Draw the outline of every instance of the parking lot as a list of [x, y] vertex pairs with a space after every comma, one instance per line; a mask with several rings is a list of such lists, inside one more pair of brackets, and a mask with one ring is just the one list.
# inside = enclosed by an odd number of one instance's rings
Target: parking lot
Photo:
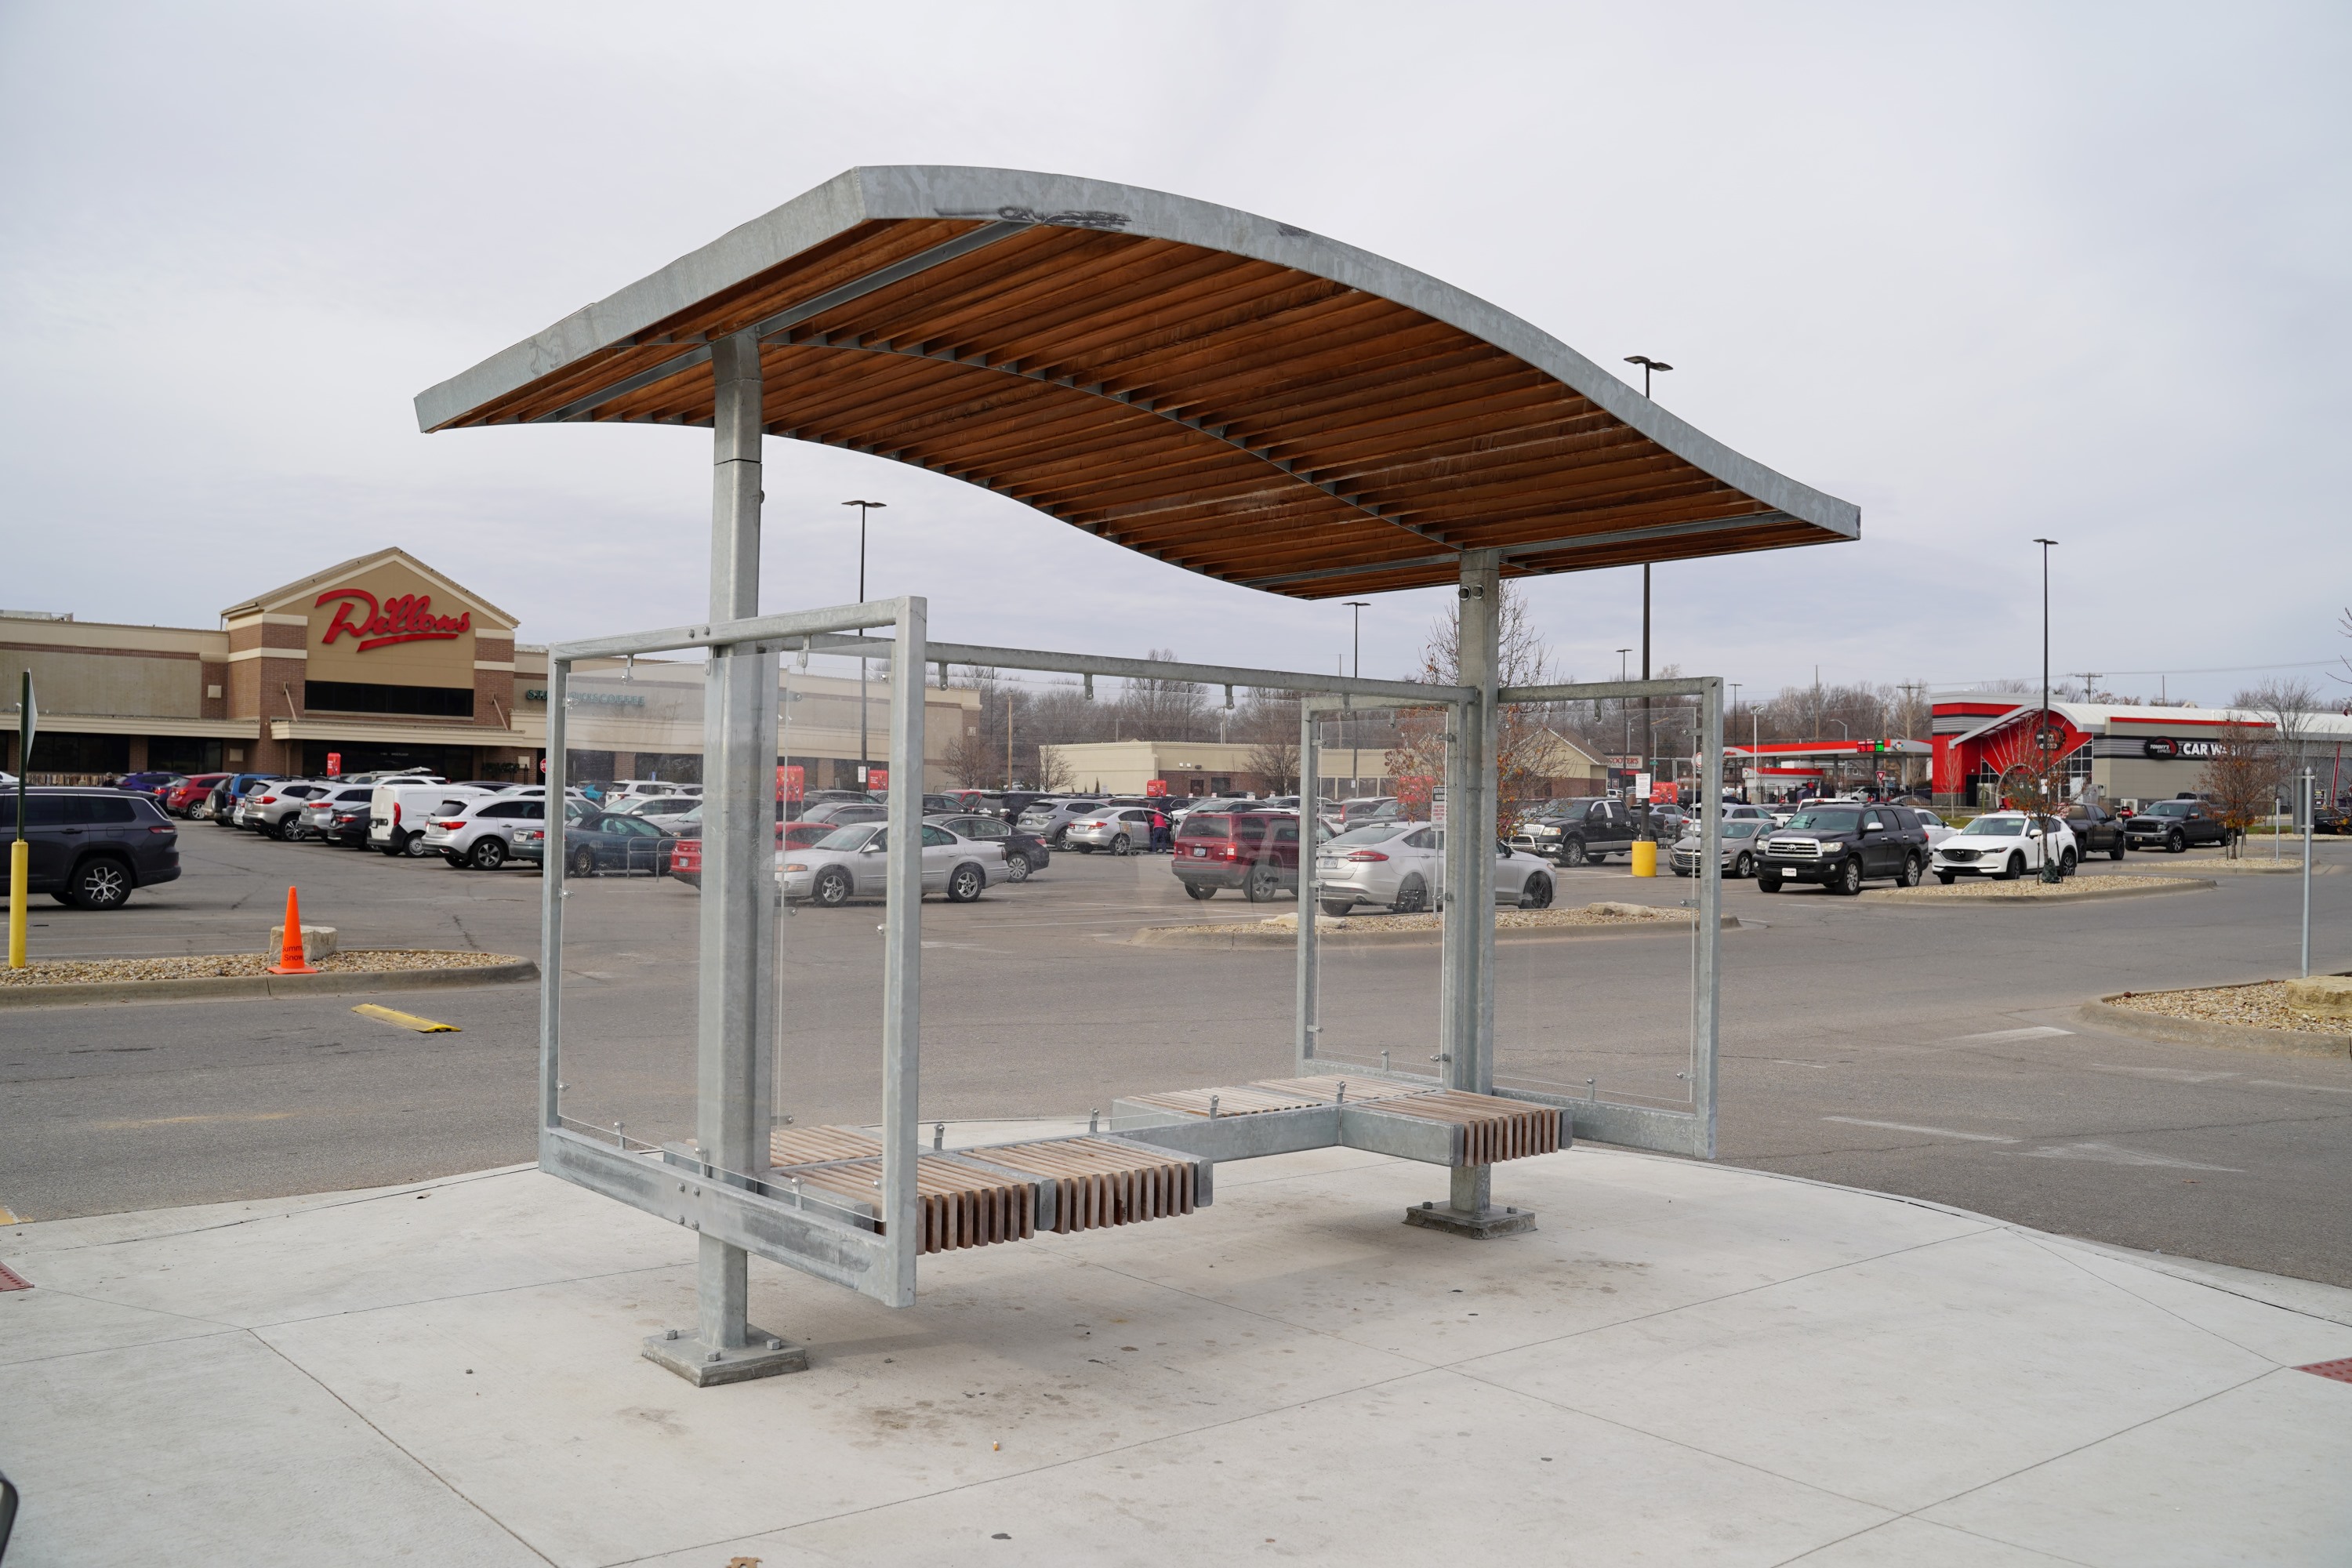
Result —
[[[1744, 924], [1725, 935], [1721, 1146], [1724, 1160], [1918, 1197], [2068, 1234], [2352, 1285], [2352, 1234], [2340, 1223], [2352, 1184], [2352, 1065], [2126, 1039], [2082, 1023], [2075, 1007], [2098, 994], [2250, 979], [2292, 972], [2298, 889], [2294, 878], [2242, 877], [2203, 892], [2046, 908], [1916, 908], [1727, 882], [1726, 905]], [[353, 1015], [353, 997], [17, 1010], [0, 1016], [0, 1203], [26, 1219], [355, 1187], [530, 1160], [538, 989], [517, 984], [386, 997], [462, 1030], [418, 1035]], [[1030, 882], [925, 909], [925, 1115], [961, 1119], [1081, 1113], [1123, 1093], [1273, 1076], [1287, 1070], [1293, 958], [1281, 945], [1209, 950], [1134, 944], [1143, 926], [1256, 920], [1297, 906], [1185, 900], [1163, 858], [1062, 855]], [[344, 946], [415, 946], [537, 954], [541, 879], [261, 838], [199, 823], [184, 826], [184, 877], [110, 915], [37, 905], [35, 957], [257, 951], [294, 883], [310, 922], [337, 926]], [[690, 1092], [697, 892], [668, 879], [604, 877], [578, 884], [567, 915], [568, 1112], [643, 1136], [679, 1134]], [[1675, 931], [1507, 940], [1498, 963], [1499, 1050], [1541, 1032], [1605, 1093], [1667, 1083], [1687, 1012], [1689, 938]], [[878, 976], [877, 906], [794, 912], [784, 929], [782, 1109], [802, 1121], [871, 1120], [880, 1085], [870, 986]], [[1332, 945], [1324, 973], [1325, 1038], [1335, 1048], [1434, 1049], [1435, 945]], [[2315, 967], [2352, 968], [2347, 847], [2323, 844], [2315, 893]], [[1560, 905], [1607, 899], [1675, 904], [1691, 885], [1608, 867], [1560, 870]], [[2192, 870], [2199, 857], [2136, 856], [2084, 876]]]

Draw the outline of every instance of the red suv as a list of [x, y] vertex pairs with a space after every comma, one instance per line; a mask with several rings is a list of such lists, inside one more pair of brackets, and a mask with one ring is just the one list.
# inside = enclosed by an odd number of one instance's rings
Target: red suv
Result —
[[1190, 897], [1200, 900], [1213, 898], [1219, 889], [1240, 889], [1251, 901], [1269, 901], [1285, 890], [1297, 893], [1299, 877], [1299, 819], [1296, 813], [1196, 811], [1187, 816], [1178, 829], [1173, 843], [1172, 869]]
[[184, 818], [189, 816], [194, 806], [205, 800], [215, 786], [235, 775], [224, 773], [210, 773], [191, 775], [164, 792], [160, 802], [167, 815]]

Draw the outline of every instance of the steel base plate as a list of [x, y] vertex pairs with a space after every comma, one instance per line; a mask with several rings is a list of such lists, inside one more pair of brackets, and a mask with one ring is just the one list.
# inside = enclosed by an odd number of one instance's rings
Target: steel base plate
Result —
[[652, 1336], [644, 1342], [643, 1355], [700, 1388], [809, 1370], [807, 1348], [751, 1328], [750, 1343], [742, 1347], [712, 1349], [692, 1335], [680, 1331], [674, 1339], [666, 1334]]
[[1475, 1238], [1489, 1238], [1535, 1230], [1537, 1215], [1530, 1209], [1489, 1207], [1476, 1214], [1426, 1204], [1408, 1208], [1404, 1215], [1406, 1224]]

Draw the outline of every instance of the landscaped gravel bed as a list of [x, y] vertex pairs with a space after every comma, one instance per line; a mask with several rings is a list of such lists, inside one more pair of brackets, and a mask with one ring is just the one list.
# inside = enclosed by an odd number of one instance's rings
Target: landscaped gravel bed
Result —
[[[275, 959], [258, 953], [214, 955], [35, 961], [23, 970], [0, 968], [0, 986], [29, 986], [266, 975]], [[465, 951], [404, 950], [343, 951], [311, 963], [312, 969], [326, 973], [373, 973], [498, 966], [523, 962], [514, 955]]]
[[2201, 1022], [2340, 1036], [2347, 1030], [2347, 1020], [2318, 1018], [2287, 1005], [2284, 982], [2268, 982], [2251, 984], [2141, 994], [2126, 994], [2109, 999], [2109, 1005], [2162, 1016]]
[[[1494, 919], [1496, 931], [1667, 923], [1689, 924], [1694, 917], [1690, 910], [1607, 901], [1576, 909], [1518, 910], [1498, 909]], [[1367, 914], [1344, 917], [1318, 917], [1318, 931], [1434, 931], [1442, 929], [1442, 917], [1433, 911], [1415, 914]], [[1254, 923], [1257, 926], [1296, 931], [1297, 917], [1294, 911]], [[1233, 925], [1177, 928], [1181, 929], [1231, 931]]]
[[1989, 879], [1961, 879], [1949, 885], [1929, 884], [1906, 890], [1906, 897], [1913, 895], [1940, 899], [2001, 899], [2033, 900], [2056, 894], [2077, 895], [2117, 895], [2157, 888], [2196, 884], [2200, 879], [2188, 876], [2101, 875], [2072, 877], [2054, 886], [2045, 886], [2029, 874], [2011, 882]]

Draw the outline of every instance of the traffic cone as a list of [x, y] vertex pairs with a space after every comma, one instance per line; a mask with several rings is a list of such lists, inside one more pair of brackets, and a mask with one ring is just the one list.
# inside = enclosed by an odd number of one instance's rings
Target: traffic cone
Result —
[[285, 911], [280, 957], [278, 963], [269, 967], [268, 973], [279, 974], [308, 973], [317, 973], [305, 960], [297, 890], [289, 886]]

